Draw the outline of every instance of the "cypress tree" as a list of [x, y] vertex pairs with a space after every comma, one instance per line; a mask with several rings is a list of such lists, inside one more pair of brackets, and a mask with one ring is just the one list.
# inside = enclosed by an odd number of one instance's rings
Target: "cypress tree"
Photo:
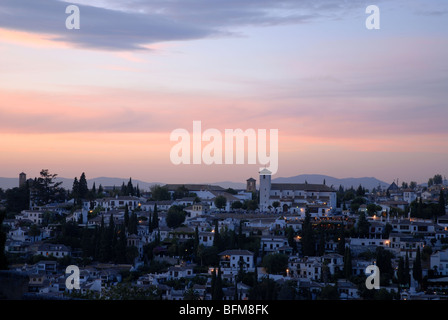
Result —
[[213, 246], [217, 247], [219, 250], [221, 247], [221, 239], [219, 231], [218, 219], [215, 220], [214, 237], [213, 242]]
[[117, 235], [114, 221], [113, 214], [111, 214], [109, 222], [108, 232], [109, 242], [109, 248], [108, 246], [109, 251], [108, 253], [109, 259], [115, 260], [116, 256], [116, 251], [117, 239]]
[[75, 203], [79, 204], [80, 200], [79, 193], [79, 182], [77, 178], [78, 177], [75, 177], [73, 182], [72, 189], [72, 196], [75, 201]]
[[397, 280], [400, 287], [404, 285], [405, 284], [405, 280], [404, 263], [403, 257], [400, 257], [399, 259], [397, 271]]
[[212, 273], [211, 282], [211, 292], [212, 300], [214, 300], [215, 294], [216, 277], [216, 268], [214, 268]]
[[222, 273], [220, 268], [218, 268], [218, 274], [217, 274], [215, 283], [214, 288], [214, 295], [213, 300], [222, 300], [223, 298], [223, 292], [222, 277]]
[[421, 284], [422, 278], [422, 269], [421, 260], [420, 247], [417, 247], [417, 251], [415, 260], [413, 266], [413, 276], [416, 281], [420, 284]]
[[243, 222], [244, 221], [240, 220], [238, 232], [238, 236], [237, 240], [238, 246], [239, 248], [243, 248], [244, 238], [244, 237], [242, 229]]
[[132, 183], [132, 179], [130, 178], [127, 185], [126, 190], [126, 195], [129, 195], [134, 196], [134, 188]]
[[346, 247], [344, 257], [344, 270], [343, 268], [344, 274], [346, 279], [349, 279], [351, 277], [352, 271], [352, 263], [351, 252], [350, 248]]
[[124, 220], [124, 224], [126, 228], [129, 228], [129, 208], [127, 202], [125, 206]]
[[446, 212], [445, 208], [446, 204], [444, 194], [442, 190], [440, 190], [438, 205], [438, 215], [440, 216], [445, 215]]
[[196, 225], [195, 232], [194, 243], [193, 248], [195, 253], [195, 255], [197, 251], [199, 246], [199, 233], [198, 228]]
[[118, 236], [117, 243], [115, 251], [115, 259], [117, 263], [125, 263], [126, 261], [126, 251], [127, 241], [126, 237], [125, 226], [121, 225], [118, 232]]
[[409, 285], [410, 283], [410, 272], [409, 259], [408, 252], [406, 252], [405, 260], [404, 265], [404, 275], [405, 285]]
[[122, 196], [126, 196], [127, 194], [127, 187], [124, 182], [123, 180], [120, 192], [121, 197]]
[[337, 252], [342, 255], [345, 254], [345, 235], [343, 229], [340, 229], [339, 233], [338, 231], [338, 239]]
[[137, 217], [135, 212], [132, 212], [130, 216], [129, 222], [129, 226], [128, 231], [130, 234], [137, 234], [138, 232], [138, 227], [137, 229], [138, 224]]
[[6, 237], [6, 233], [2, 230], [2, 224], [4, 219], [6, 215], [4, 211], [0, 212], [0, 270], [7, 270], [8, 268], [8, 263], [7, 258], [5, 252]]
[[110, 243], [109, 242], [108, 229], [105, 228], [104, 223], [104, 216], [102, 216], [101, 224], [100, 229], [100, 238], [99, 251], [99, 255], [98, 259], [102, 262], [106, 262], [109, 258], [109, 247]]
[[309, 212], [309, 208], [306, 209], [306, 210], [304, 222], [302, 228], [302, 247], [303, 255], [306, 256], [314, 256], [315, 252], [315, 239], [311, 223], [311, 216]]
[[100, 184], [98, 188], [98, 196], [102, 196], [102, 195], [104, 191], [104, 190], [101, 184]]
[[320, 232], [319, 242], [319, 246], [317, 247], [319, 248], [318, 253], [319, 256], [323, 256], [325, 253], [325, 242], [326, 244], [325, 237], [325, 233], [322, 229]]
[[152, 220], [152, 229], [154, 230], [158, 228], [159, 227], [159, 223], [158, 212], [157, 203], [155, 203], [154, 208]]
[[83, 172], [80, 177], [79, 182], [79, 197], [80, 199], [84, 199], [87, 198], [89, 190], [86, 178], [85, 173]]

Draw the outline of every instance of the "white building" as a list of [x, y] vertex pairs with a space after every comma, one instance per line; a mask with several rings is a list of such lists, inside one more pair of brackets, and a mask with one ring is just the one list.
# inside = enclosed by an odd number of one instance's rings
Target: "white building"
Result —
[[201, 244], [207, 247], [213, 246], [214, 237], [215, 233], [213, 232], [199, 232], [199, 242], [200, 246]]
[[438, 276], [439, 275], [447, 276], [448, 274], [448, 249], [438, 251], [432, 254], [430, 258], [430, 268], [436, 272]]
[[274, 210], [274, 203], [277, 202], [280, 204], [276, 211], [300, 214], [305, 212], [304, 207], [308, 206], [318, 211], [313, 213], [324, 216], [329, 214], [332, 210], [336, 208], [336, 192], [331, 188], [323, 184], [293, 183], [271, 183], [271, 172], [265, 168], [260, 173], [260, 211], [265, 212]]
[[254, 271], [254, 264], [253, 253], [247, 250], [227, 250], [219, 253], [220, 259], [220, 267], [224, 275], [236, 275], [240, 268], [241, 264], [244, 271], [249, 272]]
[[83, 203], [83, 208], [86, 210], [94, 209], [100, 207], [107, 211], [119, 209], [124, 209], [127, 204], [130, 211], [142, 206], [142, 202], [146, 201], [145, 199], [131, 196], [115, 196], [117, 197], [112, 197], [97, 199], [91, 202], [87, 201]]
[[268, 237], [263, 237], [262, 236], [260, 246], [261, 244], [261, 250], [267, 253], [276, 252], [278, 252], [280, 248], [289, 246], [288, 245], [288, 241], [286, 237], [282, 236], [270, 236]]
[[36, 254], [39, 255], [48, 256], [52, 256], [58, 258], [71, 255], [71, 248], [61, 244], [54, 244], [44, 243], [38, 247]]

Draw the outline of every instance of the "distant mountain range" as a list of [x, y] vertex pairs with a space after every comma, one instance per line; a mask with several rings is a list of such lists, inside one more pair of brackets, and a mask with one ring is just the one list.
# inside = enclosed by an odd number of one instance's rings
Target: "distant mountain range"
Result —
[[[315, 174], [304, 174], [291, 177], [283, 177], [275, 178], [271, 181], [274, 183], [305, 183], [306, 180], [309, 183], [321, 184], [325, 181], [326, 185], [333, 186], [336, 190], [341, 185], [345, 188], [355, 187], [356, 188], [361, 184], [364, 188], [371, 189], [379, 187], [388, 187], [390, 184], [372, 177], [352, 178], [344, 178], [340, 179], [325, 175]], [[101, 183], [102, 187], [108, 186], [116, 186], [118, 189], [123, 183], [127, 184], [130, 178], [98, 177], [99, 178], [88, 179], [88, 185], [90, 189], [94, 181], [97, 189]], [[205, 183], [206, 184], [218, 185], [224, 188], [245, 189], [246, 185], [244, 182], [220, 181], [221, 182]], [[19, 182], [18, 178], [8, 178], [0, 177], [0, 188], [5, 189], [17, 187]], [[140, 190], [145, 191], [149, 190], [151, 186], [157, 184], [163, 185], [166, 183], [160, 182], [146, 182], [141, 180], [131, 179], [134, 186], [139, 186]], [[56, 181], [61, 181], [64, 188], [71, 189], [73, 184], [73, 179], [67, 178], [57, 177]]]
[[350, 178], [337, 178], [325, 175], [315, 174], [304, 174], [291, 177], [281, 177], [273, 179], [272, 180], [273, 183], [305, 183], [305, 181], [309, 183], [316, 184], [320, 184], [324, 183], [328, 186], [333, 186], [336, 190], [341, 184], [344, 188], [348, 188], [352, 187], [356, 188], [360, 185], [367, 189], [379, 188], [377, 186], [385, 187], [387, 188], [390, 184], [372, 177]]

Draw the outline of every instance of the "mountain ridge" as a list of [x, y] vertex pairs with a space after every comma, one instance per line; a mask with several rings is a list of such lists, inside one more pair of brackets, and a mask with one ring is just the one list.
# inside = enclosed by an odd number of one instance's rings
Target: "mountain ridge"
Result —
[[[296, 176], [286, 177], [280, 177], [272, 179], [272, 183], [306, 183], [321, 184], [325, 181], [326, 185], [331, 186], [336, 189], [341, 185], [345, 188], [355, 187], [356, 188], [361, 184], [364, 188], [371, 189], [379, 187], [388, 187], [390, 184], [373, 177], [365, 177], [355, 178], [351, 177], [347, 178], [336, 178], [331, 176], [319, 174], [301, 174]], [[127, 184], [130, 178], [106, 177], [97, 177], [95, 178], [87, 179], [89, 188], [91, 188], [94, 181], [97, 189], [101, 183], [102, 187], [108, 186], [116, 186], [118, 189], [123, 183]], [[218, 185], [224, 188], [245, 189], [246, 186], [245, 182], [223, 181], [219, 181], [217, 182], [207, 182], [202, 184]], [[16, 178], [0, 177], [0, 188], [5, 190], [11, 188], [18, 187], [19, 183], [18, 177]], [[148, 191], [150, 187], [157, 184], [162, 185], [166, 183], [160, 182], [149, 182], [132, 178], [132, 182], [135, 188], [138, 185], [141, 191]], [[73, 182], [72, 178], [57, 177], [55, 181], [62, 182], [63, 187], [71, 190]], [[257, 185], [260, 183], [257, 180]]]

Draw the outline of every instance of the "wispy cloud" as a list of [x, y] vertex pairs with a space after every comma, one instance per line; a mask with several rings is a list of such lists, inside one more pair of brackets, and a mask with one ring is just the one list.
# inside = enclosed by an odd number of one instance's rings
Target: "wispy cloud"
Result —
[[65, 25], [66, 14], [65, 9], [69, 3], [56, 0], [1, 0], [0, 5], [0, 28], [50, 35], [52, 41], [64, 42], [76, 47], [109, 50], [148, 50], [148, 45], [168, 41], [181, 41], [239, 34], [232, 28], [244, 26], [259, 26], [306, 23], [322, 19], [338, 19], [358, 5], [351, 3], [322, 0], [318, 1], [274, 0], [228, 0], [206, 1], [202, 0], [146, 1], [137, 0], [123, 1], [93, 1], [77, 0], [70, 2], [79, 5], [81, 16], [81, 28], [77, 30], [66, 30]]
[[175, 41], [197, 39], [218, 33], [216, 30], [174, 20], [159, 14], [126, 12], [84, 5], [79, 5], [81, 15], [81, 28], [77, 30], [68, 30], [65, 26], [65, 21], [68, 16], [64, 11], [68, 4], [60, 1], [52, 0], [5, 0], [0, 2], [0, 28], [52, 35], [51, 40], [69, 43], [77, 47], [110, 50], [142, 50], [147, 49], [144, 45], [165, 41]]

